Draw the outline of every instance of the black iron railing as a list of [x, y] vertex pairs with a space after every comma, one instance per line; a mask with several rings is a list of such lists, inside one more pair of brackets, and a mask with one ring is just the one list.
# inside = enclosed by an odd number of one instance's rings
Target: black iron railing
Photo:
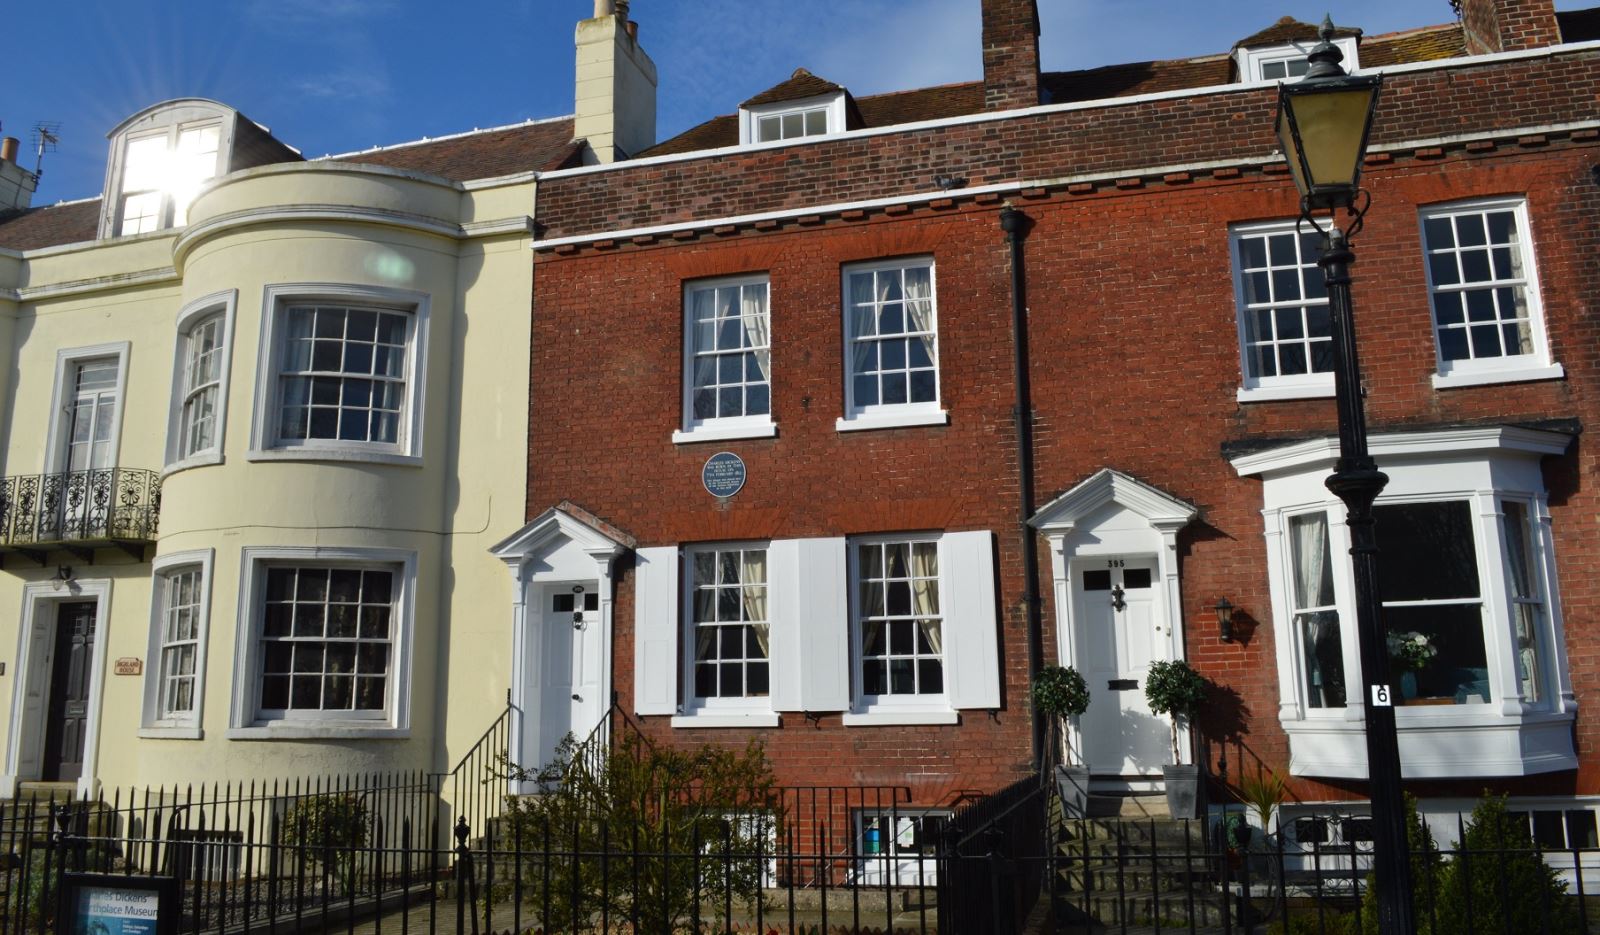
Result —
[[0, 547], [24, 548], [77, 543], [146, 543], [156, 538], [161, 496], [161, 476], [157, 471], [122, 468], [105, 468], [37, 475], [14, 475], [0, 478]]

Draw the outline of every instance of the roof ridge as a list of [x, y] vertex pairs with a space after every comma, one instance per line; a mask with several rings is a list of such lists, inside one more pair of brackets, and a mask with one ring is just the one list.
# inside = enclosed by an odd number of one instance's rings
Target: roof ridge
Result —
[[308, 161], [327, 161], [444, 141], [550, 123], [574, 119], [573, 114], [536, 119], [530, 118], [520, 122], [487, 128], [476, 128], [472, 130], [392, 144], [373, 146], [368, 148], [333, 154], [327, 154]]

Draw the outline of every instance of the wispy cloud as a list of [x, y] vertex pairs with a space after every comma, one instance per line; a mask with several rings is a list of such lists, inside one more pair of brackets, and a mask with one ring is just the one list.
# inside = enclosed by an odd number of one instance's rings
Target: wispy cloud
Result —
[[394, 13], [397, 8], [396, 0], [248, 0], [245, 10], [248, 19], [262, 25], [295, 28], [353, 22]]
[[297, 93], [310, 97], [328, 99], [350, 99], [370, 101], [388, 97], [391, 89], [386, 71], [361, 69], [351, 67], [334, 72], [299, 79], [294, 86]]

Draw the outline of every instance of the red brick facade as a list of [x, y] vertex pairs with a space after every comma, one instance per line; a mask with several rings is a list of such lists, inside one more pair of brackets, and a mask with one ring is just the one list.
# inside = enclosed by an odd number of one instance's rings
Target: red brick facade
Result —
[[[637, 537], [641, 545], [920, 530], [993, 530], [996, 538], [1003, 694], [999, 712], [964, 712], [958, 727], [843, 727], [836, 713], [814, 721], [786, 713], [781, 729], [759, 732], [786, 782], [910, 785], [922, 805], [998, 788], [1029, 767], [1028, 647], [1018, 534], [1007, 245], [998, 225], [999, 192], [928, 197], [936, 173], [965, 175], [968, 186], [1003, 185], [1031, 221], [1025, 244], [1038, 503], [1044, 503], [1103, 468], [1113, 467], [1195, 505], [1201, 517], [1178, 535], [1187, 659], [1237, 695], [1238, 709], [1209, 711], [1202, 725], [1233, 769], [1256, 761], [1286, 772], [1259, 480], [1240, 477], [1224, 455], [1229, 445], [1331, 435], [1332, 399], [1243, 404], [1229, 224], [1292, 217], [1297, 200], [1271, 145], [1272, 95], [1258, 89], [1041, 113], [741, 154], [555, 175], [540, 184], [541, 237], [579, 240], [536, 252], [529, 516], [567, 498]], [[1591, 51], [1397, 74], [1387, 80], [1366, 177], [1374, 203], [1357, 243], [1355, 301], [1372, 429], [1600, 419], [1600, 360], [1593, 298], [1600, 293], [1600, 141], [1600, 57]], [[1565, 379], [1435, 390], [1435, 349], [1417, 208], [1471, 197], [1526, 196], [1551, 356], [1565, 368]], [[930, 254], [936, 263], [943, 426], [842, 433], [841, 266], [853, 261]], [[683, 402], [683, 282], [746, 271], [770, 275], [774, 438], [675, 446]], [[1545, 460], [1568, 656], [1580, 707], [1594, 703], [1600, 683], [1600, 585], [1595, 584], [1598, 459], [1581, 437], [1566, 455]], [[1507, 790], [1600, 794], [1599, 730], [1580, 713], [1576, 734], [1582, 769], [1502, 784]], [[633, 685], [631, 572], [623, 568], [617, 590], [615, 684], [627, 708]], [[707, 496], [698, 473], [708, 455], [733, 450], [749, 465], [749, 485], [726, 504]], [[652, 717], [646, 729], [671, 743], [745, 743], [750, 730], [677, 730]], [[1295, 791], [1305, 800], [1361, 797], [1361, 784], [1299, 780]], [[1239, 641], [1220, 642], [1210, 607], [1222, 595], [1238, 606]], [[1056, 658], [1048, 554], [1035, 539], [1045, 579], [1045, 661]], [[1420, 794], [1476, 795], [1485, 780], [1418, 786]], [[791, 216], [698, 228], [693, 222], [783, 210]], [[905, 204], [827, 211], [827, 206], [899, 195]], [[675, 223], [685, 229], [619, 238], [608, 233]]]

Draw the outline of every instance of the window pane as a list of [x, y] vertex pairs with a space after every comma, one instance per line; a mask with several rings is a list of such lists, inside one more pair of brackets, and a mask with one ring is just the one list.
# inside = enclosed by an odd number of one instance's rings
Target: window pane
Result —
[[697, 665], [694, 671], [695, 693], [698, 698], [737, 698], [766, 696], [768, 689], [767, 661], [770, 645], [767, 619], [766, 550], [762, 548], [703, 549], [692, 553], [691, 605], [694, 609], [689, 633]]
[[1451, 364], [1461, 361], [1531, 355], [1536, 352], [1527, 295], [1530, 260], [1518, 238], [1516, 212], [1507, 208], [1424, 219], [1424, 238], [1434, 303], [1436, 330], [1442, 363]]
[[1385, 607], [1384, 612], [1392, 674], [1400, 698], [1446, 699], [1456, 703], [1485, 703], [1491, 700], [1484, 640], [1483, 615], [1479, 604]]
[[1479, 597], [1477, 553], [1469, 505], [1465, 500], [1443, 502], [1404, 504], [1380, 504], [1374, 507], [1379, 553], [1379, 573], [1381, 598], [1385, 602]]

